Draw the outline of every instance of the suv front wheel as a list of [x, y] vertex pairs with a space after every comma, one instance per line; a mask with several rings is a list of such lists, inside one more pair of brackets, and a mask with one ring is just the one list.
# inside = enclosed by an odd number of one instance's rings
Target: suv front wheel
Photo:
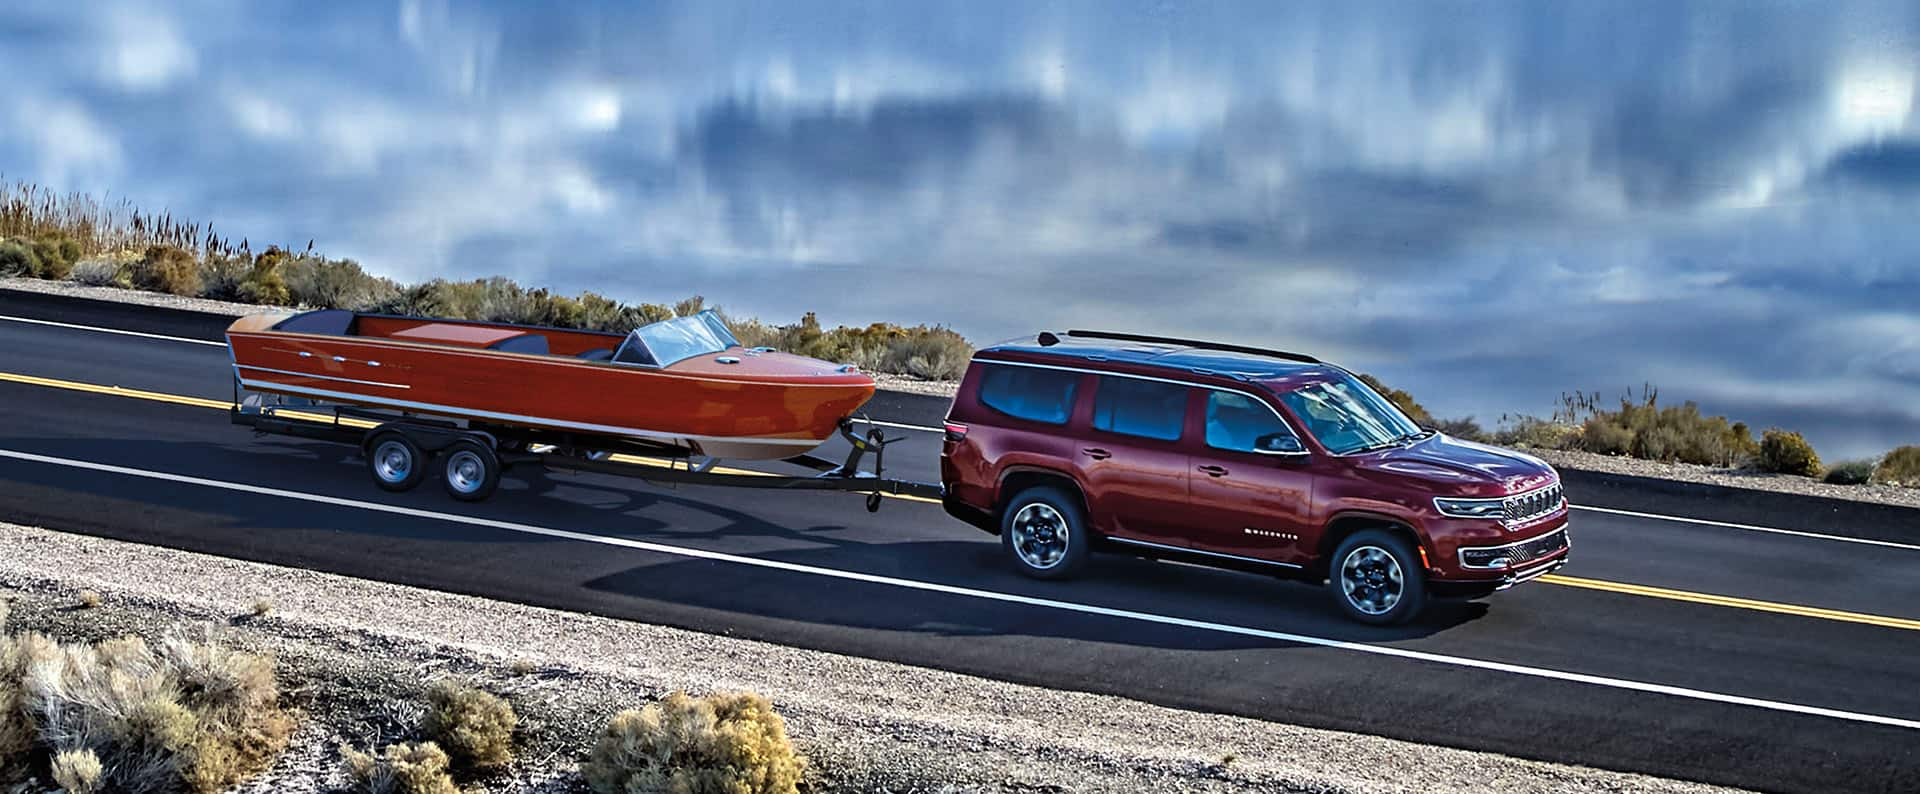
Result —
[[1055, 487], [1040, 486], [1029, 488], [1016, 494], [1001, 513], [1001, 537], [1003, 547], [1017, 568], [1025, 575], [1040, 579], [1063, 579], [1074, 575], [1084, 564], [1089, 554], [1091, 539], [1084, 513], [1077, 499]]
[[1386, 531], [1370, 529], [1354, 533], [1341, 543], [1332, 558], [1329, 568], [1328, 587], [1336, 602], [1350, 618], [1379, 626], [1406, 622], [1418, 615], [1425, 605], [1425, 571], [1419, 566], [1418, 556], [1404, 538]]

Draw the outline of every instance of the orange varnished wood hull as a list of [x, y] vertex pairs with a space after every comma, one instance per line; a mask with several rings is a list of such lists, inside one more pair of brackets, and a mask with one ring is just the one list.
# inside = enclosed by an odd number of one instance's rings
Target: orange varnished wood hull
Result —
[[[238, 379], [250, 390], [502, 424], [610, 435], [687, 447], [702, 454], [731, 458], [779, 458], [808, 452], [832, 436], [840, 420], [852, 415], [874, 394], [872, 378], [819, 360], [781, 353], [734, 349], [657, 368], [575, 358], [576, 353], [619, 342], [619, 335], [481, 324], [471, 326], [525, 330], [547, 336], [552, 355], [526, 354], [405, 340], [388, 336], [429, 320], [365, 316], [359, 320], [378, 336], [346, 336], [282, 332], [271, 328], [281, 317], [258, 315], [234, 322], [227, 334]], [[720, 363], [720, 356], [738, 359], [738, 363]]]

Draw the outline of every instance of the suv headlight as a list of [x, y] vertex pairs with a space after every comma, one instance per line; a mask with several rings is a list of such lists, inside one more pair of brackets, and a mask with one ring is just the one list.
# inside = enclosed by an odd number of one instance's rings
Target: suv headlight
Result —
[[1439, 512], [1449, 517], [1475, 519], [1504, 519], [1506, 514], [1505, 499], [1478, 499], [1434, 498], [1433, 503]]

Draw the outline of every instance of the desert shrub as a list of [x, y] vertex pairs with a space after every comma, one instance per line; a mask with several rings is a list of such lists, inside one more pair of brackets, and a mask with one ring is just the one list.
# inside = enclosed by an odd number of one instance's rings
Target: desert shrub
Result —
[[81, 258], [81, 248], [77, 242], [64, 236], [52, 236], [33, 241], [32, 247], [40, 262], [40, 267], [31, 274], [39, 278], [59, 280], [67, 278], [75, 263]]
[[1876, 467], [1873, 478], [1876, 483], [1909, 487], [1920, 487], [1920, 445], [1906, 445], [1898, 448], [1888, 453]]
[[201, 290], [200, 270], [191, 253], [179, 247], [162, 245], [148, 247], [142, 258], [133, 264], [131, 270], [131, 281], [136, 288], [182, 296], [198, 296]]
[[96, 609], [103, 605], [103, 597], [95, 591], [91, 590], [82, 590], [77, 595], [77, 600], [78, 606], [88, 609]]
[[1566, 413], [1556, 413], [1557, 419], [1570, 417], [1583, 407], [1587, 415], [1580, 428], [1578, 448], [1599, 454], [1622, 455], [1651, 460], [1674, 461], [1705, 465], [1730, 466], [1755, 455], [1759, 450], [1745, 424], [1729, 421], [1723, 416], [1703, 416], [1695, 403], [1689, 402], [1676, 406], [1659, 406], [1657, 391], [1649, 386], [1644, 389], [1639, 400], [1623, 396], [1617, 410], [1600, 409], [1590, 400], [1564, 398]]
[[425, 742], [417, 745], [401, 744], [389, 746], [377, 756], [342, 748], [342, 753], [353, 790], [370, 794], [457, 794], [458, 790], [448, 771], [449, 756], [433, 742]]
[[220, 255], [206, 257], [200, 264], [201, 291], [200, 297], [216, 300], [231, 301], [245, 301], [246, 297], [243, 291], [243, 286], [252, 270], [253, 258], [242, 255]]
[[100, 790], [103, 767], [97, 755], [86, 749], [60, 751], [51, 761], [51, 771], [54, 781], [69, 794], [92, 794]]
[[679, 794], [771, 794], [797, 791], [805, 763], [791, 745], [783, 721], [764, 697], [749, 693], [719, 694], [697, 699], [678, 692], [640, 710], [625, 710], [613, 718], [581, 769], [592, 790], [605, 794], [628, 794], [632, 792], [675, 792]]
[[1757, 464], [1763, 471], [1809, 476], [1819, 476], [1823, 467], [1813, 447], [1798, 433], [1775, 428], [1766, 431], [1761, 440]]
[[892, 341], [879, 368], [885, 371], [900, 373], [927, 380], [957, 380], [963, 375], [973, 354], [973, 348], [959, 334], [942, 327], [906, 329], [901, 337]]
[[442, 680], [429, 691], [427, 711], [422, 726], [427, 737], [444, 750], [458, 768], [479, 772], [496, 771], [510, 765], [513, 757], [513, 735], [519, 720], [511, 706], [499, 697], [475, 688]]
[[1472, 416], [1453, 419], [1435, 419], [1432, 429], [1452, 437], [1472, 441], [1485, 441], [1489, 438], [1483, 429]]
[[265, 251], [255, 256], [247, 274], [238, 287], [240, 300], [257, 304], [283, 306], [291, 303], [291, 295], [282, 272], [282, 267], [290, 258], [290, 254], [277, 247], [270, 247]]
[[10, 276], [33, 277], [40, 272], [42, 264], [38, 253], [29, 243], [16, 240], [0, 240], [0, 275]]
[[1435, 420], [1427, 410], [1414, 399], [1410, 393], [1388, 387], [1378, 379], [1368, 374], [1358, 374], [1359, 379], [1393, 403], [1411, 418], [1419, 427], [1430, 428], [1434, 426]]
[[289, 258], [281, 263], [280, 270], [286, 283], [290, 300], [293, 304], [307, 307], [362, 310], [382, 303], [400, 291], [392, 281], [368, 275], [357, 262], [347, 259], [334, 260], [310, 255]]
[[[9, 729], [0, 725], [0, 742], [10, 739], [16, 749], [24, 729], [27, 752], [42, 753], [57, 770], [61, 754], [88, 752], [99, 762], [98, 790], [137, 794], [222, 791], [267, 766], [285, 746], [292, 724], [280, 707], [270, 661], [212, 645], [172, 637], [154, 646], [134, 637], [89, 645], [62, 645], [35, 634], [9, 637], [0, 671], [0, 698], [12, 687], [15, 708], [7, 708]], [[72, 771], [86, 772], [80, 759]]]
[[109, 259], [99, 258], [89, 258], [76, 263], [69, 277], [77, 283], [94, 286], [112, 286], [127, 287], [132, 285], [126, 278], [127, 274], [120, 264]]
[[1871, 482], [1876, 465], [1874, 460], [1852, 460], [1838, 463], [1829, 467], [1822, 479], [1825, 483], [1843, 485], [1859, 485]]

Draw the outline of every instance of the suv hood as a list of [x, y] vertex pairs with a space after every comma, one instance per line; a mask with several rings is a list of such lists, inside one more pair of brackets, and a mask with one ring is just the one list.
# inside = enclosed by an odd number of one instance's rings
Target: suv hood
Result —
[[1535, 457], [1506, 449], [1462, 440], [1437, 433], [1412, 444], [1356, 456], [1355, 463], [1360, 468], [1404, 478], [1409, 477], [1429, 481], [1435, 490], [1466, 496], [1499, 496], [1527, 491], [1558, 479], [1551, 465]]

